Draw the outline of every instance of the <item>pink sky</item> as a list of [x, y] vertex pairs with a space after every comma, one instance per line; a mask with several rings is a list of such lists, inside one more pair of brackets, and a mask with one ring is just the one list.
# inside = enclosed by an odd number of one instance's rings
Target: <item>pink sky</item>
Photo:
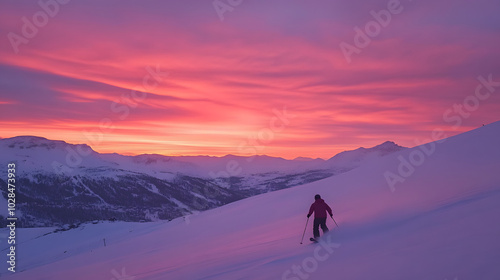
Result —
[[[302, 156], [328, 158], [343, 150], [372, 146], [391, 140], [405, 146], [415, 146], [415, 140], [427, 140], [435, 128], [441, 128], [451, 135], [499, 120], [500, 88], [490, 93], [485, 86], [481, 92], [490, 96], [478, 101], [473, 110], [461, 116], [453, 112], [445, 120], [442, 115], [456, 104], [472, 100], [481, 76], [500, 82], [500, 17], [500, 4], [494, 0], [464, 1], [400, 1], [401, 9], [359, 54], [353, 54], [349, 64], [339, 46], [343, 42], [354, 45], [355, 27], [364, 28], [373, 18], [369, 11], [387, 9], [389, 1], [326, 1], [245, 1], [225, 14], [222, 22], [211, 1], [73, 1], [59, 5], [55, 11], [30, 39], [23, 35], [23, 16], [33, 23], [33, 16], [44, 12], [38, 1], [3, 1], [0, 11], [0, 29], [2, 36], [0, 47], [0, 137], [31, 135], [91, 145], [96, 151], [129, 154], [154, 153], [169, 155], [250, 155], [254, 152], [287, 158]], [[157, 68], [169, 76], [152, 78], [147, 69]], [[25, 39], [23, 43], [11, 44], [13, 33]], [[138, 89], [145, 92], [138, 100], [131, 97], [132, 91]], [[275, 117], [285, 108], [290, 117], [286, 119]]]

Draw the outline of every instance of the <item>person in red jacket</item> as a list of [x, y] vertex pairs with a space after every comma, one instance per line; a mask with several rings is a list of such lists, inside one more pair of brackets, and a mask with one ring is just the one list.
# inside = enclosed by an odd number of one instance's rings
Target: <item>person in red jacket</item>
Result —
[[311, 206], [307, 218], [309, 218], [314, 211], [314, 217], [313, 234], [315, 239], [320, 237], [319, 229], [320, 225], [324, 234], [327, 233], [329, 229], [326, 225], [327, 216], [327, 212], [333, 218], [333, 214], [331, 209], [324, 201], [318, 193], [315, 197], [315, 202]]

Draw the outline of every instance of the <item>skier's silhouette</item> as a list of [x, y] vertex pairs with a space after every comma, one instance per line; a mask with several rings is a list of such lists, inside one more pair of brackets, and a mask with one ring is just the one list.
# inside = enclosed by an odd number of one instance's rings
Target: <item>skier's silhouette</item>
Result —
[[333, 214], [331, 209], [324, 201], [318, 193], [315, 197], [315, 202], [311, 206], [309, 212], [307, 216], [309, 218], [314, 211], [314, 217], [313, 234], [315, 239], [320, 237], [319, 229], [320, 225], [324, 234], [327, 233], [329, 229], [326, 225], [327, 213], [333, 218]]

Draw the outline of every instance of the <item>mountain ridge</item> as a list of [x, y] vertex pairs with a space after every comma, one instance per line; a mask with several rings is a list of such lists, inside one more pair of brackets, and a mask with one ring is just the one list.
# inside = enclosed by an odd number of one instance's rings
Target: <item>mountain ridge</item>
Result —
[[[4, 141], [13, 141], [15, 142], [10, 144], [14, 146], [28, 142], [33, 146], [23, 147], [24, 148], [30, 148], [40, 146], [45, 146], [43, 142], [51, 143], [53, 145], [64, 145], [81, 146], [90, 149], [94, 152], [103, 155], [120, 155], [126, 157], [135, 157], [156, 156], [168, 158], [217, 158], [217, 159], [234, 157], [241, 158], [263, 157], [266, 158], [281, 159], [289, 161], [308, 161], [321, 160], [326, 161], [342, 153], [360, 150], [369, 150], [373, 149], [376, 150], [385, 149], [393, 147], [398, 147], [405, 148], [407, 147], [400, 146], [394, 142], [389, 140], [375, 146], [367, 148], [362, 147], [352, 150], [348, 150], [340, 152], [327, 159], [317, 158], [313, 158], [305, 156], [301, 156], [291, 159], [287, 159], [277, 156], [272, 156], [261, 154], [250, 156], [244, 156], [231, 154], [227, 154], [222, 156], [206, 155], [194, 155], [178, 156], [153, 153], [145, 153], [134, 155], [126, 155], [114, 152], [110, 153], [103, 153], [95, 151], [92, 147], [84, 143], [71, 143], [64, 140], [54, 139], [49, 139], [45, 137], [30, 135], [21, 135], [17, 136], [5, 138], [0, 137], [0, 144]], [[41, 142], [43, 143], [35, 143], [37, 142]]]
[[[349, 171], [384, 155], [379, 146], [371, 148], [345, 152], [351, 156], [344, 160], [337, 158], [331, 166], [328, 161], [315, 159], [309, 160], [288, 160], [283, 158], [260, 155], [249, 157], [230, 155], [222, 157], [198, 156], [173, 157], [156, 154], [145, 154], [134, 156], [122, 155], [115, 153], [101, 154], [84, 144], [71, 144], [61, 140], [50, 140], [46, 138], [34, 136], [18, 136], [0, 140], [1, 164], [16, 163], [16, 179], [22, 187], [18, 189], [18, 209], [22, 216], [19, 226], [50, 226], [96, 220], [150, 221], [171, 219], [184, 215], [213, 208], [248, 197], [277, 190], [288, 188], [323, 179]], [[0, 170], [0, 183], [1, 187], [0, 206], [6, 203], [6, 170]], [[1, 207], [0, 216], [6, 216], [6, 207]]]

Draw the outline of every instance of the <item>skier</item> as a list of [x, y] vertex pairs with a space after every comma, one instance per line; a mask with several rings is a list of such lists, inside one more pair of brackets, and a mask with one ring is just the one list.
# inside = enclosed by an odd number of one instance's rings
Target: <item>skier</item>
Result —
[[333, 218], [333, 214], [331, 209], [324, 201], [319, 194], [315, 194], [315, 202], [311, 206], [307, 218], [308, 218], [312, 215], [313, 211], [315, 215], [313, 227], [313, 234], [315, 240], [320, 237], [319, 228], [321, 226], [324, 235], [327, 233], [329, 229], [326, 225], [327, 216], [327, 212]]

